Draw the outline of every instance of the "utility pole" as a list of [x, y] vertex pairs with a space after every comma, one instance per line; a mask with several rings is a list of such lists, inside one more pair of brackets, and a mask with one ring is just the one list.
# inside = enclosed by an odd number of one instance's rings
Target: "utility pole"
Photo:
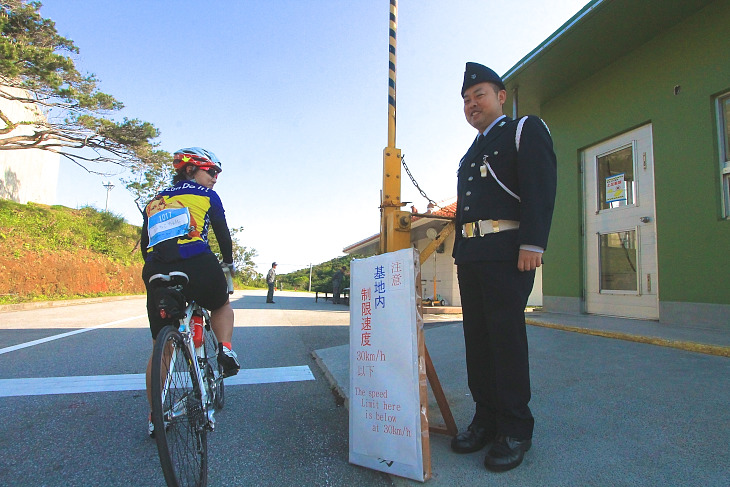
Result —
[[107, 191], [105, 209], [105, 211], [108, 211], [108, 203], [109, 195], [110, 191], [115, 187], [110, 181], [105, 184], [103, 184]]
[[389, 58], [388, 126], [388, 144], [383, 153], [383, 187], [381, 195], [381, 218], [380, 249], [381, 253], [390, 252], [410, 247], [411, 213], [399, 210], [404, 205], [401, 201], [401, 151], [395, 147], [396, 141], [396, 43], [397, 21], [397, 0], [390, 0]]
[[311, 292], [312, 274], [312, 264], [310, 263], [309, 281], [309, 287], [308, 291]]

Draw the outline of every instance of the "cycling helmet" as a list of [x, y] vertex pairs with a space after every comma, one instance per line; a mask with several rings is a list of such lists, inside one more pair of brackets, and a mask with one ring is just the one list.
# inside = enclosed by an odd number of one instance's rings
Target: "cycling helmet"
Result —
[[189, 148], [184, 148], [179, 150], [174, 153], [173, 165], [175, 169], [179, 171], [187, 165], [191, 164], [202, 168], [213, 167], [217, 168], [219, 172], [222, 172], [222, 165], [219, 159], [212, 152], [199, 147], [193, 147]]

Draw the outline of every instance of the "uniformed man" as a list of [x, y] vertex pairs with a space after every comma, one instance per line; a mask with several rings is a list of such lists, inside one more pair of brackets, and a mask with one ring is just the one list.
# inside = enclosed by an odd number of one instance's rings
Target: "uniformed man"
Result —
[[268, 289], [266, 303], [274, 304], [273, 298], [274, 290], [276, 279], [276, 271], [277, 263], [273, 262], [271, 267], [267, 274], [267, 278], [266, 278]]
[[471, 425], [452, 440], [452, 450], [461, 453], [475, 452], [489, 445], [484, 465], [492, 471], [504, 471], [517, 467], [531, 446], [534, 422], [528, 403], [531, 398], [527, 341], [524, 312], [534, 282], [535, 270], [542, 262], [542, 253], [547, 246], [556, 192], [556, 159], [547, 127], [540, 118], [533, 116], [513, 120], [502, 113], [507, 94], [501, 78], [492, 70], [480, 64], [468, 62], [466, 66], [462, 90], [466, 120], [478, 131], [478, 136], [461, 161], [458, 172], [457, 231], [453, 254], [457, 268], [462, 305], [468, 381], [476, 409]]

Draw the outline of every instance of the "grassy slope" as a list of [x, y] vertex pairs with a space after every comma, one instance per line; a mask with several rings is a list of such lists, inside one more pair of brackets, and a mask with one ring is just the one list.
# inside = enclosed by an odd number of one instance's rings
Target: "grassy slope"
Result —
[[108, 212], [100, 212], [92, 208], [72, 209], [61, 206], [49, 206], [31, 203], [24, 205], [0, 199], [0, 304], [28, 301], [122, 294], [135, 294], [145, 292], [140, 278], [142, 265], [138, 243], [140, 228], [126, 223], [123, 219]]

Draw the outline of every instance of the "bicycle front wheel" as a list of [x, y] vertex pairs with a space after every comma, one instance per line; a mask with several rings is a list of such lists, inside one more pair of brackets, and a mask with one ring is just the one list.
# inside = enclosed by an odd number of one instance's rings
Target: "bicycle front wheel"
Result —
[[207, 485], [207, 440], [206, 419], [202, 403], [201, 394], [193, 360], [196, 360], [185, 343], [182, 335], [173, 326], [166, 326], [158, 335], [153, 353], [152, 370], [152, 416], [160, 461], [167, 485], [171, 487], [203, 486]]

